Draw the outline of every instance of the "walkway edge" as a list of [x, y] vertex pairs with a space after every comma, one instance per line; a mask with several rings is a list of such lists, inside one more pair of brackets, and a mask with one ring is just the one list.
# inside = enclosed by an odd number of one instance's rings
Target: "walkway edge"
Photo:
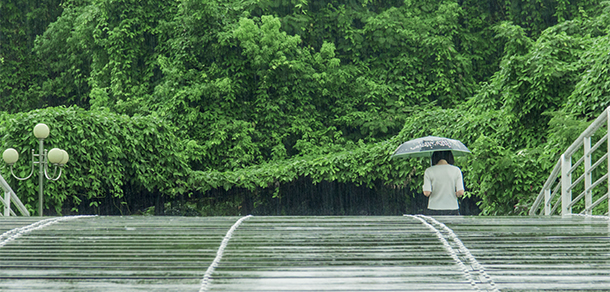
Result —
[[[435, 233], [449, 254], [454, 260], [463, 272], [466, 278], [477, 291], [486, 291], [499, 292], [499, 290], [492, 279], [487, 274], [482, 266], [478, 262], [453, 231], [442, 223], [431, 217], [423, 215], [404, 215], [404, 216], [416, 219], [421, 222]], [[466, 257], [470, 267], [470, 270], [458, 255], [458, 253]], [[447, 239], [447, 237], [452, 240], [458, 248], [457, 252], [451, 245]], [[478, 283], [473, 274], [478, 274], [482, 280]], [[482, 289], [477, 285], [480, 284], [489, 285], [489, 288]], [[433, 225], [439, 226], [447, 235], [445, 235], [437, 228]]]
[[235, 230], [240, 226], [242, 222], [252, 217], [252, 215], [247, 215], [247, 216], [240, 218], [229, 230], [225, 236], [217, 252], [217, 254], [211, 265], [210, 265], [205, 273], [203, 278], [201, 282], [201, 287], [199, 291], [202, 292], [207, 291], [208, 286], [210, 282], [210, 278], [212, 274], [222, 258], [225, 249]]
[[77, 219], [85, 217], [95, 217], [91, 215], [82, 215], [80, 216], [72, 216], [60, 217], [45, 219], [23, 227], [15, 228], [11, 230], [4, 232], [0, 237], [0, 248], [26, 234], [35, 230], [41, 229], [59, 222], [64, 221]]

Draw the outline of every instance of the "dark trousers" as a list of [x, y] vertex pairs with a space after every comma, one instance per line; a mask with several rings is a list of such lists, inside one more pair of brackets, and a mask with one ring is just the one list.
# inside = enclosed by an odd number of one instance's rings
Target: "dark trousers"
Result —
[[460, 209], [448, 210], [440, 210], [430, 209], [426, 209], [425, 215], [434, 216], [439, 216], [456, 215], [460, 215], [459, 210]]

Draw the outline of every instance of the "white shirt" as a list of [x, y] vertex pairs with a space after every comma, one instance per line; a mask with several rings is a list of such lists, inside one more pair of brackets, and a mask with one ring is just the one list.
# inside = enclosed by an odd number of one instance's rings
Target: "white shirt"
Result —
[[426, 169], [424, 176], [424, 180], [423, 191], [428, 191], [432, 193], [429, 195], [428, 209], [441, 210], [452, 210], [459, 209], [456, 193], [457, 191], [464, 190], [462, 172], [458, 167], [448, 164], [438, 164]]

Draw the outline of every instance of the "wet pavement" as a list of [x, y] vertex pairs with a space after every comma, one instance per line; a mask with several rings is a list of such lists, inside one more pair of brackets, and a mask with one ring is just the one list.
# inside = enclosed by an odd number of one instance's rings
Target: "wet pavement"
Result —
[[[20, 217], [0, 218], [0, 291], [586, 291], [610, 291], [610, 226], [607, 218], [513, 217], [424, 217], [404, 216], [382, 217], [373, 216], [325, 217], [252, 217], [245, 220], [228, 236], [228, 232], [240, 217], [83, 217], [60, 221], [54, 218]], [[210, 278], [208, 283], [201, 283], [207, 270]], [[226, 246], [218, 252], [224, 239]]]

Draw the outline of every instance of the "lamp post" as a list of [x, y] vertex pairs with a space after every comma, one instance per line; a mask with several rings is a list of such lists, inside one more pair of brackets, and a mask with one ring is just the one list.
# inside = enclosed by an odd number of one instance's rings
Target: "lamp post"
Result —
[[[19, 152], [13, 148], [6, 149], [3, 154], [3, 159], [10, 167], [11, 174], [18, 180], [27, 180], [33, 175], [36, 163], [38, 164], [39, 174], [39, 201], [38, 207], [40, 216], [43, 216], [43, 188], [44, 178], [54, 181], [58, 180], [61, 176], [63, 167], [69, 160], [69, 156], [66, 151], [58, 148], [54, 148], [48, 151], [44, 148], [44, 141], [48, 136], [50, 131], [47, 125], [40, 123], [33, 128], [34, 136], [39, 140], [39, 151], [37, 155], [34, 149], [32, 149], [32, 169], [30, 173], [27, 177], [23, 178], [18, 177], [13, 171], [13, 165], [19, 160]], [[53, 174], [49, 175], [48, 165], [50, 162], [54, 167]], [[59, 166], [59, 172], [57, 175], [57, 169]], [[38, 161], [36, 161], [35, 157], [38, 157]]]

